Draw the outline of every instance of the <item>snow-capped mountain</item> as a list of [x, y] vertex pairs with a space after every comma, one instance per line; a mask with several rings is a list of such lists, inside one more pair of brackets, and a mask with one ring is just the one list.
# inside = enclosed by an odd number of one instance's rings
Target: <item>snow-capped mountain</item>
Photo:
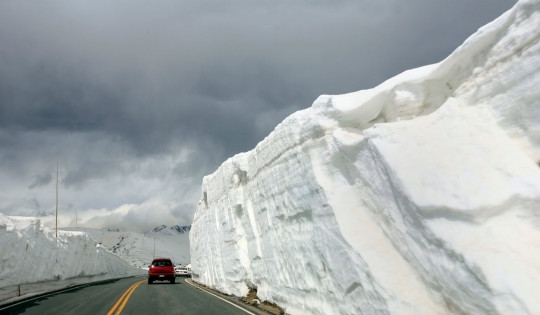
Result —
[[173, 226], [169, 227], [162, 225], [147, 232], [143, 233], [118, 229], [99, 230], [87, 228], [68, 228], [62, 229], [68, 231], [80, 231], [85, 233], [109, 250], [123, 258], [135, 267], [144, 268], [148, 266], [153, 257], [167, 257], [172, 259], [175, 264], [180, 265], [187, 265], [190, 261], [189, 236], [190, 226]]
[[170, 234], [174, 235], [179, 234], [181, 235], [189, 233], [191, 226], [180, 226], [176, 225], [168, 227], [166, 225], [162, 225], [157, 227], [156, 227], [150, 232], [155, 233], [166, 234]]
[[202, 196], [196, 211], [190, 235], [193, 279], [227, 293], [242, 296], [255, 288], [260, 299], [276, 303], [292, 314], [540, 314], [538, 287], [540, 280], [540, 167], [540, 0], [521, 0], [511, 10], [478, 31], [441, 63], [404, 72], [374, 88], [344, 95], [319, 97], [310, 108], [291, 115], [250, 152], [239, 154], [225, 161], [217, 171], [203, 179]]

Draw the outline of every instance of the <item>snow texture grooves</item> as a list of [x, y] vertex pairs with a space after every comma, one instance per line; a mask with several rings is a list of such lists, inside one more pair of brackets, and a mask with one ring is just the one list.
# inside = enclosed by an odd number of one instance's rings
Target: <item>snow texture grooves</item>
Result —
[[336, 96], [322, 95], [309, 108], [289, 116], [250, 152], [238, 154], [224, 162], [216, 172], [203, 178], [203, 196], [196, 211], [190, 235], [193, 277], [197, 281], [229, 294], [242, 296], [255, 287], [259, 298], [276, 303], [292, 314], [539, 314], [537, 290], [540, 279], [540, 167], [540, 4], [540, 0], [522, 0], [496, 20], [478, 30], [447, 58], [439, 63], [404, 72], [372, 89]]

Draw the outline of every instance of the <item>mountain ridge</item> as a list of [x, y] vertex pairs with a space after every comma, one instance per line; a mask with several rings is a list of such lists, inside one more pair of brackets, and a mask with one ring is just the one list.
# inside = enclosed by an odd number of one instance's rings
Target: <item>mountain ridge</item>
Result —
[[180, 226], [176, 225], [172, 226], [160, 225], [149, 231], [143, 232], [139, 232], [127, 229], [114, 228], [98, 229], [76, 227], [68, 228], [63, 228], [64, 231], [83, 232], [97, 243], [101, 245], [111, 252], [124, 259], [133, 266], [140, 268], [146, 268], [151, 261], [153, 257], [167, 257], [172, 259], [175, 264], [180, 264], [185, 265], [190, 263], [190, 253], [189, 238], [190, 226]]
[[191, 225], [187, 226], [182, 226], [176, 225], [170, 226], [164, 225], [160, 225], [151, 230], [151, 233], [158, 233], [164, 231], [166, 232], [171, 231], [175, 232], [179, 234], [184, 234], [189, 233], [189, 232], [191, 229]]

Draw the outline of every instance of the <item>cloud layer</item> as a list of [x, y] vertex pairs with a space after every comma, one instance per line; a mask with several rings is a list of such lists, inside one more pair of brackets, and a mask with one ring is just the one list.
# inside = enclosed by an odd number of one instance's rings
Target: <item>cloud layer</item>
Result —
[[56, 160], [60, 166], [60, 210], [65, 224], [73, 224], [76, 208], [83, 223], [99, 227], [110, 225], [140, 226], [166, 223], [188, 225], [191, 221], [203, 176], [214, 171], [227, 157], [252, 148], [290, 113], [308, 107], [319, 94], [338, 94], [369, 88], [406, 69], [440, 61], [478, 28], [510, 8], [515, 1], [462, 0], [450, 2], [424, 0], [402, 1], [295, 1], [291, 3], [268, 1], [233, 1], [218, 3], [203, 0], [171, 1], [64, 1], [44, 2], [28, 0], [0, 2], [0, 194], [0, 212], [10, 215], [49, 215], [54, 211]]

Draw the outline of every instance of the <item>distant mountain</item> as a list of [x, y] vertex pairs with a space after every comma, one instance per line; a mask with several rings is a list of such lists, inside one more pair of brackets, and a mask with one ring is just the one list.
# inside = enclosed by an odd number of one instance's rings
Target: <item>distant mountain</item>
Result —
[[142, 268], [147, 267], [153, 257], [166, 257], [171, 258], [176, 265], [185, 265], [190, 263], [190, 254], [189, 233], [192, 226], [180, 226], [176, 225], [169, 227], [165, 225], [161, 225], [156, 227], [150, 231], [142, 233], [122, 229], [112, 228], [101, 230], [86, 228], [66, 228], [61, 230], [72, 231], [80, 231], [84, 232], [91, 238], [112, 252], [129, 262], [131, 265]]
[[169, 227], [165, 225], [161, 225], [159, 226], [154, 228], [151, 232], [153, 234], [159, 233], [164, 234], [170, 234], [171, 232], [174, 234], [181, 234], [181, 235], [189, 233], [191, 229], [191, 225], [187, 226], [183, 226], [175, 225]]
[[191, 229], [191, 225], [187, 226], [181, 226], [175, 225], [170, 228], [176, 231], [180, 234], [184, 234], [189, 233]]
[[160, 225], [162, 226], [155, 227], [152, 231], [152, 232], [157, 233], [162, 231], [166, 229], [168, 227], [165, 225]]

